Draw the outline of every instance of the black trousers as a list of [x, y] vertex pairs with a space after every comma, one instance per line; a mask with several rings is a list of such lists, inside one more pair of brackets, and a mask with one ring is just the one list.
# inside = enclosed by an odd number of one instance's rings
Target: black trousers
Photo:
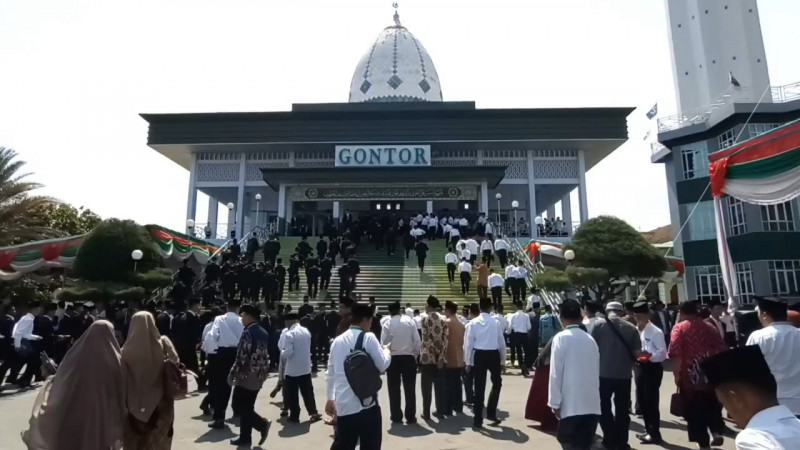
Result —
[[424, 269], [425, 261], [425, 256], [421, 256], [419, 255], [417, 256], [418, 262], [418, 267], [422, 270]]
[[687, 423], [687, 429], [689, 441], [697, 443], [701, 447], [708, 447], [710, 443], [709, 431], [715, 434], [722, 434], [724, 425], [721, 417], [721, 407], [713, 390], [708, 391], [682, 391], [681, 395], [683, 402], [683, 406], [684, 418]]
[[639, 393], [639, 402], [643, 417], [646, 431], [652, 438], [661, 438], [660, 425], [659, 394], [663, 376], [663, 367], [661, 363], [648, 363], [639, 364], [636, 380]]
[[8, 381], [9, 383], [16, 382], [19, 370], [18, 367], [18, 356], [12, 345], [4, 354], [3, 362], [0, 365], [0, 385], [4, 384], [3, 383], [7, 372], [9, 374]]
[[322, 273], [320, 278], [321, 282], [320, 285], [320, 289], [324, 290], [328, 290], [330, 285], [331, 273]]
[[452, 415], [455, 413], [462, 413], [463, 409], [462, 384], [462, 377], [463, 369], [459, 368], [444, 368], [444, 385], [445, 399], [443, 409], [439, 409], [439, 412], [448, 415]]
[[483, 250], [482, 253], [482, 260], [486, 263], [487, 267], [491, 267], [491, 263], [493, 259], [492, 252], [491, 250]]
[[406, 247], [405, 250], [405, 258], [408, 259], [409, 259], [411, 248]]
[[360, 450], [380, 450], [382, 442], [382, 425], [381, 410], [379, 404], [375, 406], [365, 409], [355, 414], [337, 417], [335, 439], [331, 450], [355, 450], [358, 444]]
[[598, 415], [579, 415], [562, 418], [559, 422], [556, 438], [564, 450], [587, 450], [591, 449], [595, 434], [598, 422]]
[[[600, 398], [601, 410], [600, 425], [603, 432], [603, 445], [607, 448], [619, 449], [622, 448], [627, 448], [630, 423], [630, 418], [629, 411], [631, 399], [631, 379], [615, 379], [600, 377]], [[616, 414], [612, 413], [612, 395], [614, 410]]]
[[436, 411], [441, 414], [444, 413], [446, 397], [445, 392], [445, 385], [444, 370], [439, 368], [434, 364], [424, 364], [420, 366], [421, 372], [421, 386], [423, 406], [423, 416], [429, 416], [431, 411], [432, 395], [432, 388], [434, 392]]
[[237, 385], [233, 390], [233, 403], [239, 406], [240, 422], [240, 440], [247, 442], [252, 442], [252, 428], [260, 432], [266, 429], [267, 421], [257, 413], [254, 409], [256, 399], [260, 390], [249, 390]]
[[462, 379], [464, 388], [464, 393], [465, 403], [470, 404], [470, 405], [474, 404], [474, 371], [470, 370], [471, 371], [463, 371]]
[[508, 255], [507, 250], [503, 249], [497, 249], [496, 253], [498, 257], [499, 263], [501, 267], [502, 268], [506, 267], [508, 260]]
[[282, 301], [284, 293], [285, 284], [285, 280], [284, 279], [280, 279], [282, 280], [279, 280], [278, 301]]
[[534, 362], [539, 355], [538, 335], [528, 334], [527, 339], [527, 350], [525, 354], [525, 364], [527, 368], [531, 368], [533, 366]]
[[396, 244], [395, 240], [391, 240], [387, 241], [387, 255], [390, 255], [395, 253], [396, 249]]
[[212, 407], [215, 405], [214, 400], [214, 394], [215, 390], [214, 385], [215, 381], [214, 374], [214, 365], [216, 361], [216, 354], [206, 354], [206, 360], [207, 360], [205, 368], [206, 376], [208, 380], [208, 390], [206, 394], [201, 402], [201, 408]]
[[511, 288], [514, 302], [521, 301], [523, 288], [525, 284], [525, 280], [521, 278], [511, 278]]
[[294, 290], [299, 290], [300, 281], [299, 272], [289, 272], [289, 290], [290, 292]]
[[300, 377], [284, 376], [284, 387], [285, 399], [289, 412], [289, 418], [295, 420], [299, 420], [300, 409], [299, 396], [302, 395], [304, 404], [309, 416], [317, 414], [317, 409], [313, 389], [311, 375], [307, 374]]
[[307, 279], [307, 295], [312, 299], [317, 297], [317, 295], [319, 287], [319, 280], [317, 279], [311, 280], [313, 279]]
[[206, 379], [199, 367], [199, 364], [196, 350], [190, 345], [183, 344], [177, 349], [179, 357], [181, 363], [185, 365], [187, 369], [197, 374], [198, 374], [198, 389], [203, 389], [206, 385]]
[[401, 407], [401, 382], [404, 393], [405, 401], [405, 417], [406, 421], [413, 421], [416, 414], [416, 395], [415, 391], [416, 383], [416, 361], [414, 356], [410, 355], [397, 355], [391, 357], [391, 362], [386, 372], [389, 398], [390, 412], [390, 419], [395, 422], [400, 422], [403, 418], [403, 410]]
[[490, 419], [495, 419], [502, 385], [500, 355], [498, 350], [474, 350], [474, 356], [473, 367], [474, 375], [474, 418], [473, 425], [478, 427], [482, 426], [483, 420], [484, 398], [486, 385], [487, 371], [490, 375], [492, 386], [486, 406], [486, 416]]
[[437, 227], [435, 226], [433, 227], [428, 227], [427, 234], [426, 236], [430, 239], [432, 240], [436, 240], [437, 231]]
[[470, 283], [471, 277], [470, 273], [465, 271], [461, 271], [459, 277], [460, 275], [460, 278], [462, 294], [468, 294], [469, 292]]
[[17, 373], [21, 370], [23, 363], [25, 366], [25, 370], [21, 377], [18, 378], [18, 385], [29, 385], [37, 374], [40, 373], [41, 360], [39, 355], [38, 348], [39, 348], [35, 341], [31, 347], [36, 350], [26, 355], [23, 355], [18, 352], [17, 365], [15, 371]]
[[457, 250], [456, 247], [457, 244], [460, 239], [460, 236], [453, 236], [450, 238], [451, 246], [452, 248]]
[[[516, 358], [523, 373], [527, 373], [527, 368], [525, 365], [525, 355], [528, 350], [527, 346], [528, 340], [528, 333], [514, 332], [510, 336], [510, 341], [513, 351], [511, 354], [516, 356]], [[512, 358], [512, 365], [514, 361]]]
[[477, 254], [471, 254], [471, 255], [469, 260], [470, 264], [474, 265], [477, 259]]
[[[223, 347], [218, 349], [216, 360], [213, 366], [213, 379], [212, 384], [214, 391], [212, 395], [213, 420], [217, 421], [224, 420], [231, 394], [231, 387], [226, 380], [236, 358], [237, 348], [233, 347]], [[236, 400], [232, 403], [236, 406]]]
[[455, 273], [456, 267], [455, 263], [447, 263], [447, 269], [448, 281], [452, 283], [453, 282], [455, 281]]
[[492, 301], [495, 306], [498, 306], [502, 304], [502, 292], [503, 288], [500, 286], [495, 286], [497, 287], [492, 287], [491, 290]]

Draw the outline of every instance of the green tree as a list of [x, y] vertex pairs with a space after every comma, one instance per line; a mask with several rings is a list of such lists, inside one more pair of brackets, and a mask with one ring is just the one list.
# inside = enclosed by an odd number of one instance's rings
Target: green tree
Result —
[[567, 276], [564, 271], [547, 267], [544, 272], [535, 274], [535, 282], [536, 286], [540, 287], [552, 292], [560, 292], [568, 290], [571, 286], [570, 280]]
[[587, 288], [604, 298], [611, 298], [625, 288], [624, 284], [615, 290], [615, 282], [629, 278], [639, 278], [660, 277], [666, 268], [666, 261], [637, 231], [623, 220], [609, 216], [599, 216], [581, 224], [567, 248], [575, 251], [575, 257], [567, 271], [568, 276], [574, 285]]
[[32, 212], [42, 210], [55, 202], [51, 197], [32, 195], [33, 191], [41, 187], [38, 183], [27, 181], [29, 174], [20, 172], [26, 163], [17, 159], [18, 154], [12, 149], [0, 146], [0, 246], [11, 245], [59, 236], [58, 232], [50, 228], [42, 216]]
[[154, 249], [152, 241], [145, 228], [130, 220], [108, 219], [96, 226], [83, 243], [77, 255], [74, 267], [75, 272], [79, 277], [92, 281], [105, 281], [130, 282], [134, 275], [134, 262], [131, 257], [132, 251], [137, 249], [143, 251], [143, 257], [137, 264], [137, 272], [143, 273], [158, 267], [162, 262], [160, 257]]
[[89, 232], [101, 222], [100, 217], [89, 209], [77, 208], [71, 205], [64, 203], [52, 202], [35, 211], [34, 214], [40, 215], [47, 226], [65, 236], [71, 236], [84, 234]]

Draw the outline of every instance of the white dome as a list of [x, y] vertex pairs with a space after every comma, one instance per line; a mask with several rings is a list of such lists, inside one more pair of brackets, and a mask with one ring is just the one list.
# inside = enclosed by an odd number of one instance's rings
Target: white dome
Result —
[[418, 101], [439, 102], [443, 100], [438, 75], [430, 57], [420, 42], [404, 27], [400, 23], [398, 14], [394, 14], [395, 25], [385, 28], [368, 51], [362, 58], [356, 68], [351, 84], [349, 99], [350, 103], [371, 102], [413, 102]]

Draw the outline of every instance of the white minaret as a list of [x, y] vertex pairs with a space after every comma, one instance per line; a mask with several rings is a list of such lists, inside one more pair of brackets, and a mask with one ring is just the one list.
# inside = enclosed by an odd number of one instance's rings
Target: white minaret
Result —
[[[666, 0], [674, 80], [678, 99], [678, 108], [681, 113], [701, 112], [721, 99], [756, 103], [769, 85], [769, 77], [756, 0]], [[770, 102], [771, 98], [768, 92], [763, 101]], [[739, 83], [738, 87], [731, 80], [731, 76]]]

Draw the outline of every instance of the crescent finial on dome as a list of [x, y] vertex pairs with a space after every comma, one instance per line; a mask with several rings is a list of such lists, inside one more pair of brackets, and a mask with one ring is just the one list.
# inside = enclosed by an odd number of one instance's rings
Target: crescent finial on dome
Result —
[[396, 26], [400, 27], [402, 26], [400, 20], [398, 11], [399, 5], [396, 1], [392, 5], [395, 10], [394, 16], [393, 17], [394, 23], [395, 21]]

